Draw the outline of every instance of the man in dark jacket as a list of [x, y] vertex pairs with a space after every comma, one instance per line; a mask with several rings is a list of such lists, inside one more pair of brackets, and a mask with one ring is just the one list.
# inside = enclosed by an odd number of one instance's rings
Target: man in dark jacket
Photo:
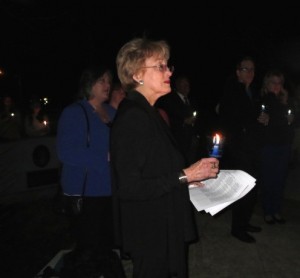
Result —
[[[244, 171], [257, 178], [259, 141], [259, 130], [267, 120], [265, 115], [260, 115], [259, 107], [256, 95], [252, 85], [254, 77], [255, 68], [253, 59], [250, 57], [244, 57], [238, 63], [236, 69], [236, 77], [226, 84], [224, 94], [220, 102], [219, 111], [220, 122], [226, 138], [226, 143], [222, 160], [223, 168], [232, 169], [239, 169]], [[260, 232], [261, 228], [249, 224], [256, 201], [257, 190], [255, 187], [245, 196], [232, 205], [232, 220], [231, 235], [244, 242], [251, 243], [257, 241], [247, 232]]]
[[190, 82], [188, 77], [184, 75], [179, 75], [175, 81], [175, 89], [169, 94], [163, 96], [159, 98], [155, 105], [157, 108], [161, 109], [166, 112], [168, 118], [168, 122], [171, 130], [177, 142], [180, 149], [185, 156], [186, 160], [190, 163], [194, 162], [200, 158], [199, 151], [197, 147], [197, 139], [195, 125], [197, 114], [195, 104], [194, 106], [190, 97]]

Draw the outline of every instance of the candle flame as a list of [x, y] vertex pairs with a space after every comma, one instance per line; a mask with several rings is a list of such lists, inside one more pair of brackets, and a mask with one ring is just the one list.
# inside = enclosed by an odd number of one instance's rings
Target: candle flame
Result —
[[215, 144], [219, 144], [220, 142], [220, 135], [216, 133], [214, 137], [213, 138], [213, 143]]
[[291, 109], [288, 110], [288, 115], [291, 115]]
[[197, 113], [197, 111], [194, 111], [193, 114], [194, 117], [196, 117]]
[[47, 121], [43, 121], [44, 125], [46, 126], [47, 125]]

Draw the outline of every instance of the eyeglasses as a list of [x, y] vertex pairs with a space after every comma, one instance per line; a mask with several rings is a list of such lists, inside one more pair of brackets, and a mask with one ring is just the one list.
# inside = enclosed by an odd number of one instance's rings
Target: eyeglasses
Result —
[[245, 72], [254, 72], [254, 68], [249, 68], [243, 67], [245, 68], [239, 68], [240, 71]]
[[159, 71], [162, 72], [166, 72], [168, 70], [173, 73], [175, 69], [174, 66], [170, 66], [165, 64], [158, 64], [160, 65], [149, 66], [141, 67], [144, 68], [155, 68]]

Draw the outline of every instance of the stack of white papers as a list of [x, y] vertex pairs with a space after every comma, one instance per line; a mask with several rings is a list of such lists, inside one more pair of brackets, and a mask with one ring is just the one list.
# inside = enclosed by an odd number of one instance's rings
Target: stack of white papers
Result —
[[232, 203], [241, 198], [249, 192], [255, 185], [256, 180], [252, 176], [245, 172], [241, 170], [221, 170], [216, 178], [214, 178], [203, 181], [204, 186], [200, 187], [196, 187], [192, 184], [190, 184], [189, 189], [190, 199], [193, 204], [198, 211], [204, 210], [205, 212], [209, 213], [213, 216], [214, 215]]

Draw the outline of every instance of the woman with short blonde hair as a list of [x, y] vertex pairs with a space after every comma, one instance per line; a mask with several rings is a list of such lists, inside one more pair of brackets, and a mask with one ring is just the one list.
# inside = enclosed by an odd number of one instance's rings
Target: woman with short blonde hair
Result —
[[154, 41], [143, 38], [138, 38], [130, 41], [123, 46], [118, 53], [116, 61], [119, 78], [128, 95], [120, 104], [111, 131], [111, 159], [113, 184], [118, 200], [120, 215], [120, 228], [123, 251], [131, 255], [133, 262], [133, 278], [165, 278], [170, 277], [187, 278], [187, 244], [196, 238], [191, 205], [189, 198], [188, 185], [192, 181], [201, 186], [201, 180], [216, 176], [218, 171], [218, 160], [214, 158], [206, 158], [188, 166], [173, 137], [168, 126], [154, 106], [157, 99], [171, 91], [170, 85], [173, 68], [167, 64], [169, 57], [169, 47], [165, 41]]

